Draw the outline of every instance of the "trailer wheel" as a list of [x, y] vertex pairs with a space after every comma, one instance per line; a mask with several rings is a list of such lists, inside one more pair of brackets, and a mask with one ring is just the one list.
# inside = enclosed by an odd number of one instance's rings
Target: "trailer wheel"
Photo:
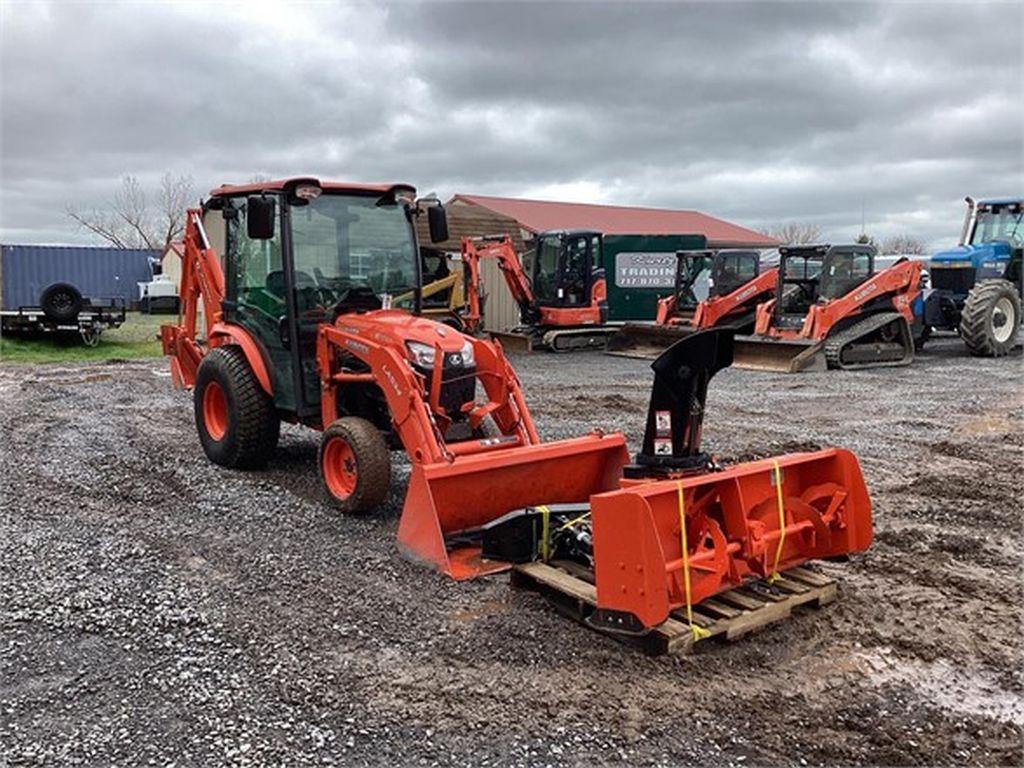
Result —
[[385, 439], [372, 423], [359, 417], [343, 417], [332, 423], [323, 433], [318, 454], [321, 477], [329, 502], [346, 514], [360, 514], [372, 511], [384, 503], [389, 491], [391, 478], [390, 455]]
[[67, 322], [75, 320], [81, 311], [83, 304], [83, 299], [79, 290], [73, 285], [66, 283], [55, 283], [44, 289], [40, 296], [40, 306], [47, 318], [55, 322]]
[[260, 387], [241, 349], [231, 344], [215, 348], [205, 355], [198, 368], [194, 393], [194, 410], [198, 434], [207, 457], [216, 464], [232, 468], [253, 468], [263, 466], [276, 447], [279, 438], [280, 422], [270, 397]]
[[961, 314], [959, 331], [970, 353], [976, 356], [995, 357], [1008, 355], [1015, 345], [1021, 321], [1021, 300], [1015, 284], [1005, 280], [985, 280], [977, 284], [971, 289]]

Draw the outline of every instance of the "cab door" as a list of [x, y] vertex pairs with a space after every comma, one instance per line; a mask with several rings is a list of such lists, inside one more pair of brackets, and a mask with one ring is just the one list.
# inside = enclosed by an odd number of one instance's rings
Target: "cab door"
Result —
[[265, 240], [250, 239], [247, 234], [246, 197], [226, 199], [224, 208], [226, 247], [225, 268], [225, 319], [242, 326], [255, 340], [266, 358], [272, 382], [274, 404], [279, 410], [296, 411], [296, 402], [293, 369], [294, 357], [290, 348], [289, 306], [281, 223], [279, 219], [273, 238]]

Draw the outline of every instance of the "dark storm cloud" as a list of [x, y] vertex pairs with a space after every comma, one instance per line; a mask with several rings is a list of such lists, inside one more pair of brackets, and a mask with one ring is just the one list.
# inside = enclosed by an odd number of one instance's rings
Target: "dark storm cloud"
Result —
[[406, 4], [346, 6], [7, 5], [2, 5], [2, 239], [65, 241], [78, 237], [61, 214], [66, 203], [88, 206], [108, 198], [124, 173], [155, 181], [164, 171], [192, 173], [201, 189], [262, 174], [307, 173], [358, 180], [402, 179], [445, 195], [461, 191], [695, 208], [755, 226], [787, 220], [816, 220], [835, 238], [857, 234], [863, 205], [869, 230], [877, 236], [906, 231], [934, 241], [957, 236], [962, 195], [1020, 194], [1022, 183], [1022, 4], [705, 3], [685, 4]]

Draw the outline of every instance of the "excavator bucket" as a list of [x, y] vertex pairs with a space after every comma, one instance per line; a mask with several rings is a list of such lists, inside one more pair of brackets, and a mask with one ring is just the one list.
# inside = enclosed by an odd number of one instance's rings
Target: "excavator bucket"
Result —
[[507, 568], [508, 562], [482, 560], [477, 535], [480, 528], [512, 510], [532, 506], [560, 503], [586, 502], [591, 495], [616, 488], [628, 455], [622, 434], [594, 434], [578, 438], [486, 451], [458, 456], [449, 462], [414, 464], [398, 532], [399, 545], [412, 559], [424, 562], [459, 580]]
[[665, 325], [646, 323], [626, 323], [607, 342], [606, 353], [617, 356], [650, 359], [656, 358], [680, 339], [695, 333], [696, 329], [689, 325]]
[[762, 336], [736, 336], [734, 346], [734, 367], [745, 369], [787, 373], [827, 371], [827, 363], [822, 342], [809, 340], [778, 340]]
[[724, 471], [642, 483], [593, 497], [591, 505], [598, 612], [590, 620], [596, 625], [613, 631], [640, 632], [664, 622], [671, 613], [754, 579], [771, 577], [812, 559], [835, 557], [865, 550], [872, 541], [872, 525], [870, 501], [857, 460], [846, 450], [830, 449], [740, 464]]

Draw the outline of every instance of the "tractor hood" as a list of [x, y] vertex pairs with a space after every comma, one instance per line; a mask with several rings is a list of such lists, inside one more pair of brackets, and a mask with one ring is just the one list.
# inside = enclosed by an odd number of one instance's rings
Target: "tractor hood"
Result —
[[1010, 244], [1004, 241], [993, 241], [976, 245], [965, 245], [939, 252], [933, 255], [930, 262], [930, 267], [949, 267], [958, 266], [980, 268], [991, 262], [1005, 262], [1009, 260], [1011, 253]]
[[446, 355], [462, 353], [467, 344], [478, 341], [442, 323], [411, 314], [402, 310], [373, 310], [362, 313], [350, 313], [339, 316], [335, 323], [336, 327], [345, 332], [360, 336], [377, 343], [395, 347], [408, 348], [409, 343], [438, 349]]

